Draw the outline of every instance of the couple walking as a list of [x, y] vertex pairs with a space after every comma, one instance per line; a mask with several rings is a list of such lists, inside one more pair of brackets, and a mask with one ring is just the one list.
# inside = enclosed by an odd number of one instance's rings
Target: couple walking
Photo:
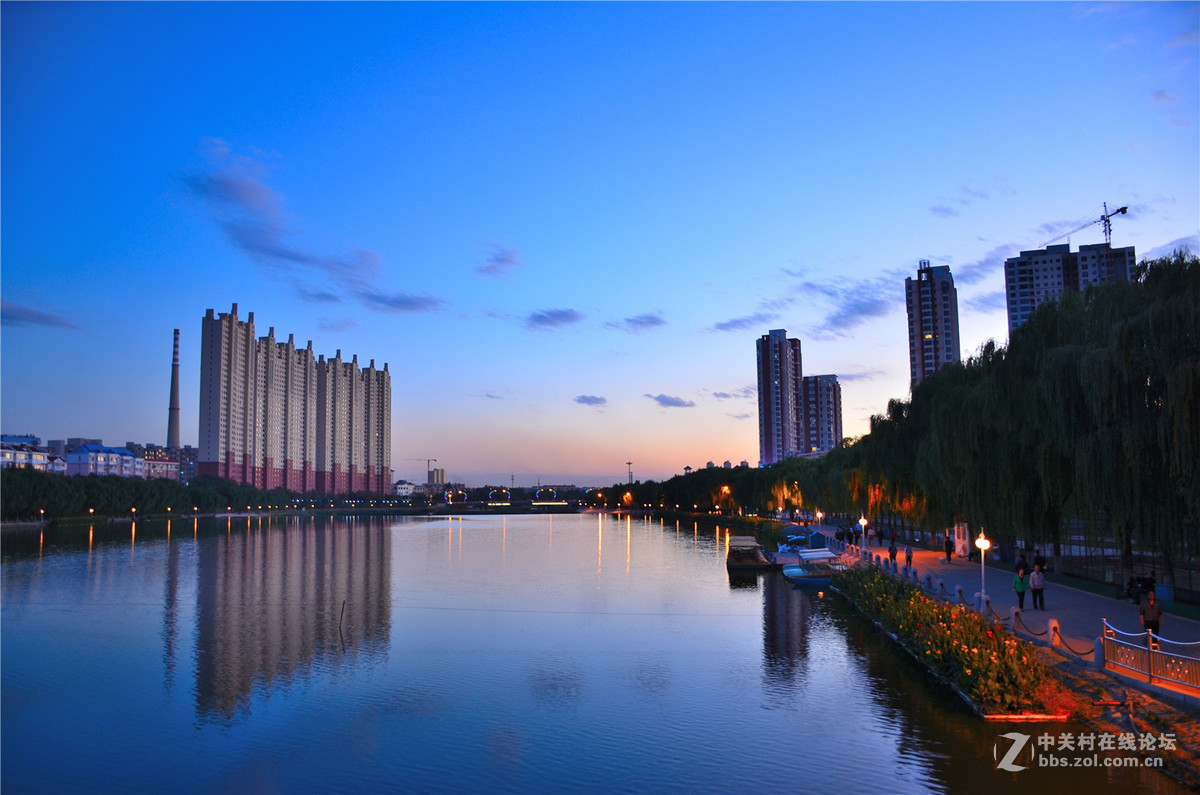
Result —
[[1017, 595], [1018, 603], [1018, 609], [1024, 610], [1025, 593], [1032, 591], [1032, 610], [1045, 610], [1044, 595], [1044, 588], [1045, 584], [1044, 573], [1040, 564], [1035, 564], [1034, 569], [1031, 573], [1022, 559], [1018, 565], [1012, 588]]

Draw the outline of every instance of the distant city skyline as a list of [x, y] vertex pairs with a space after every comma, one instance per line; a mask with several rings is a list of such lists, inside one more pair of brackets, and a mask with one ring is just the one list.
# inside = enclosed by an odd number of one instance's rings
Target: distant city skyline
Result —
[[[0, 3], [0, 207], [0, 432], [166, 444], [173, 330], [179, 328], [180, 444], [198, 446], [202, 313], [237, 303], [323, 352], [343, 349], [389, 362], [392, 379], [391, 463], [396, 478], [422, 482], [427, 458], [467, 485], [610, 484], [627, 480], [664, 479], [709, 462], [759, 460], [754, 341], [779, 327], [803, 341], [806, 371], [838, 376], [846, 437], [866, 433], [870, 417], [910, 391], [904, 281], [922, 259], [953, 271], [964, 359], [990, 339], [1007, 343], [1004, 262], [1101, 216], [1103, 205], [1129, 208], [1112, 222], [1113, 247], [1135, 246], [1139, 259], [1163, 255], [1182, 243], [1200, 251], [1200, 7], [1196, 3], [372, 4]], [[1073, 234], [1070, 249], [1104, 241], [1094, 224]]]

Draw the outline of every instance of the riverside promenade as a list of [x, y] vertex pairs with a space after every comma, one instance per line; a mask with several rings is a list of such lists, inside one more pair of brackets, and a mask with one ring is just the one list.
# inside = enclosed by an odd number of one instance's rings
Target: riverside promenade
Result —
[[[991, 600], [990, 618], [1002, 620], [1003, 626], [1030, 640], [1050, 645], [1049, 619], [1058, 621], [1061, 641], [1057, 648], [1067, 655], [1091, 663], [1094, 658], [1095, 640], [1102, 635], [1104, 620], [1120, 632], [1138, 635], [1143, 633], [1139, 620], [1139, 607], [1128, 600], [1110, 597], [1047, 581], [1044, 593], [1046, 610], [1032, 610], [1032, 595], [1027, 592], [1023, 612], [1014, 628], [1011, 609], [1017, 606], [1017, 597], [1012, 588], [1014, 571], [989, 565], [984, 568], [986, 591]], [[974, 608], [974, 596], [981, 590], [981, 565], [978, 558], [973, 560], [955, 556], [948, 564], [943, 553], [913, 547], [913, 566], [922, 585], [926, 584], [926, 575], [931, 575], [933, 590], [925, 592], [954, 602], [958, 601], [956, 586], [961, 586], [962, 596], [967, 606]], [[1164, 651], [1168, 648], [1166, 640], [1178, 644], [1200, 643], [1200, 622], [1172, 613], [1172, 605], [1166, 604], [1159, 635], [1164, 641]], [[870, 552], [872, 561], [878, 556], [882, 560], [888, 560], [888, 547], [871, 545], [862, 549]], [[830, 547], [837, 548], [834, 527], [822, 526], [817, 529], [830, 538]], [[1166, 687], [1177, 693], [1185, 693], [1193, 704], [1200, 706], [1200, 696], [1181, 688]], [[905, 557], [903, 544], [898, 544], [897, 563], [902, 569]], [[1192, 646], [1188, 655], [1200, 657], [1200, 646]], [[1122, 638], [1133, 643], [1144, 642], [1144, 637]], [[1145, 688], [1147, 684], [1143, 676], [1139, 683]], [[1140, 681], [1135, 677], [1124, 677], [1129, 681]]]

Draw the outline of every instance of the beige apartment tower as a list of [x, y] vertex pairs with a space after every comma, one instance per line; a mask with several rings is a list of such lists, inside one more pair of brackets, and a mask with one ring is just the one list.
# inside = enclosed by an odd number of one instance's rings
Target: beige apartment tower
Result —
[[285, 343], [276, 340], [273, 326], [261, 339], [255, 335], [253, 312], [243, 321], [237, 318], [237, 303], [230, 313], [216, 314], [209, 308], [202, 322], [198, 474], [216, 476], [266, 489], [285, 488], [293, 491], [332, 495], [356, 492], [385, 493], [390, 485], [391, 388], [387, 363], [378, 371], [373, 359], [365, 370], [359, 367], [356, 355], [348, 362], [342, 360], [340, 349], [334, 358], [314, 357], [311, 340], [304, 348], [296, 348], [292, 334]]

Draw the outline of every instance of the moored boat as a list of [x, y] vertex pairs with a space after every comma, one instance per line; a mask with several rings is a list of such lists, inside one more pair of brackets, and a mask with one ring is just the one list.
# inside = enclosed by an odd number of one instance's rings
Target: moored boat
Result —
[[837, 553], [827, 549], [809, 549], [798, 551], [799, 563], [791, 565], [785, 565], [782, 569], [782, 574], [795, 584], [810, 584], [821, 585], [828, 584], [833, 573], [844, 568]]
[[751, 536], [729, 536], [726, 562], [728, 570], [736, 570], [770, 569], [772, 564], [755, 538]]

